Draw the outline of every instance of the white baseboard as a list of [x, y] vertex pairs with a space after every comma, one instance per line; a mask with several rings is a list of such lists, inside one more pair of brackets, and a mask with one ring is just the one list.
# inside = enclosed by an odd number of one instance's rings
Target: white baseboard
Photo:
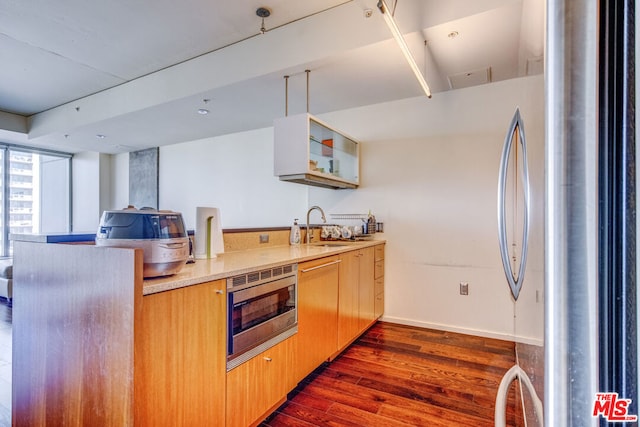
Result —
[[529, 337], [515, 337], [512, 335], [468, 328], [464, 328], [448, 325], [438, 324], [391, 316], [383, 315], [379, 320], [386, 322], [418, 327], [445, 331], [496, 339], [521, 343], [530, 345], [543, 346], [543, 340]]

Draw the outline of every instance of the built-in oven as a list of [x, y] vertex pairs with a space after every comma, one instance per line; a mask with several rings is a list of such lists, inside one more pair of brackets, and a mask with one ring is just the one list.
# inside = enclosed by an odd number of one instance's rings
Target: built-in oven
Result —
[[234, 368], [245, 361], [289, 337], [297, 332], [297, 264], [290, 264], [234, 276], [227, 279], [228, 303], [228, 317], [227, 370]]

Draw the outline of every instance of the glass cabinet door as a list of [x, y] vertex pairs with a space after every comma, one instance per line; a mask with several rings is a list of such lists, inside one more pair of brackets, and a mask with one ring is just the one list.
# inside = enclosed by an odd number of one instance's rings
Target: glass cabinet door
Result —
[[274, 120], [274, 175], [278, 176], [280, 180], [333, 189], [356, 189], [359, 185], [359, 143], [307, 113], [279, 118]]
[[310, 119], [309, 125], [310, 129], [309, 140], [309, 171], [329, 174], [342, 179], [354, 182], [358, 182], [358, 143], [331, 129], [323, 125], [312, 119]]

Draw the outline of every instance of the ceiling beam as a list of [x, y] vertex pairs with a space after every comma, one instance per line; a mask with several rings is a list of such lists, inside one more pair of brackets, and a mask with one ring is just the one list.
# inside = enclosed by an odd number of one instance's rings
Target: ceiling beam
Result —
[[54, 134], [65, 134], [84, 126], [146, 109], [283, 70], [290, 70], [350, 50], [388, 39], [390, 36], [379, 14], [375, 14], [369, 19], [364, 18], [362, 2], [350, 2], [324, 12], [269, 31], [263, 35], [259, 35], [106, 90], [34, 115], [29, 118], [29, 135], [31, 139]]
[[0, 111], [0, 129], [12, 132], [21, 133], [26, 134], [28, 130], [27, 123], [27, 118], [24, 116], [7, 112]]

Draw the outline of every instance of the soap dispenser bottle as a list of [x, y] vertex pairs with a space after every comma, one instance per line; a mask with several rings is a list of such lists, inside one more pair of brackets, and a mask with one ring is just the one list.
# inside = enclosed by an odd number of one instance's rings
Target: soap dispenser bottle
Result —
[[298, 224], [298, 218], [294, 219], [294, 223], [291, 228], [290, 233], [290, 244], [293, 245], [299, 245], [301, 241], [301, 234], [300, 227]]

